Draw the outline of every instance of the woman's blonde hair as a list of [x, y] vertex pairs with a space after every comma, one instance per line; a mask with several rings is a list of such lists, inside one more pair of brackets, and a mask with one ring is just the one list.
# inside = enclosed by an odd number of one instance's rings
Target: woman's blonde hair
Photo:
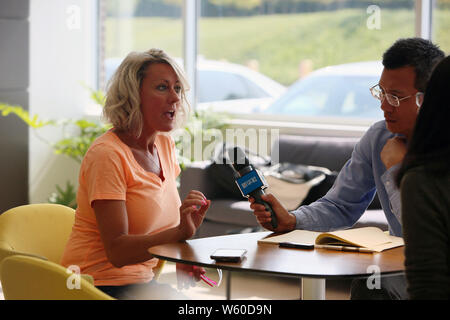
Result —
[[116, 71], [108, 84], [105, 105], [103, 111], [103, 115], [116, 129], [128, 132], [137, 137], [141, 135], [143, 127], [143, 117], [141, 111], [140, 90], [148, 65], [156, 63], [165, 63], [171, 66], [176, 74], [181, 84], [180, 103], [180, 108], [178, 109], [176, 121], [177, 127], [180, 127], [187, 119], [190, 109], [189, 103], [186, 97], [186, 93], [189, 89], [189, 85], [184, 72], [173, 59], [166, 54], [163, 50], [157, 49], [151, 49], [145, 52], [130, 52], [122, 62]]

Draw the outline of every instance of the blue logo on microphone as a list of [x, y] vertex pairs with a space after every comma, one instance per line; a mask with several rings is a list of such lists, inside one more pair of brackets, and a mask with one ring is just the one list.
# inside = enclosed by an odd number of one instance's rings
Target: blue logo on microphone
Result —
[[259, 175], [256, 170], [252, 170], [252, 171], [237, 179], [236, 182], [243, 195], [245, 197], [255, 190], [264, 186], [265, 186]]

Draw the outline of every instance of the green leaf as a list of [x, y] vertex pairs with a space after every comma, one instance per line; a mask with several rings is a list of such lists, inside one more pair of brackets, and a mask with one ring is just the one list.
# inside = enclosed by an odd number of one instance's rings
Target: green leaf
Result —
[[49, 125], [56, 123], [52, 120], [46, 121], [39, 120], [38, 116], [36, 114], [32, 117], [30, 117], [29, 113], [20, 106], [15, 106], [4, 103], [0, 103], [0, 111], [2, 112], [2, 116], [7, 116], [12, 113], [13, 114], [14, 114], [18, 117], [24, 122], [31, 127], [36, 129]]
[[86, 88], [86, 89], [90, 91], [90, 98], [97, 104], [103, 107], [105, 102], [106, 97], [102, 90], [95, 90], [83, 83], [80, 84]]
[[77, 205], [76, 200], [76, 191], [74, 185], [69, 181], [67, 181], [66, 184], [65, 189], [62, 188], [58, 185], [55, 186], [57, 192], [52, 193], [48, 200], [49, 203], [59, 204], [67, 206], [76, 209]]

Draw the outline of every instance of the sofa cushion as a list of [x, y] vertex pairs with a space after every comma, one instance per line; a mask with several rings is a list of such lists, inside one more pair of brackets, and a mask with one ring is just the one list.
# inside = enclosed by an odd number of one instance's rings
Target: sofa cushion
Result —
[[257, 222], [252, 210], [250, 208], [250, 204], [247, 200], [241, 201], [232, 200], [226, 199], [216, 199], [211, 202], [211, 205], [205, 217], [205, 220], [224, 223], [231, 223], [239, 226], [246, 227], [251, 227], [258, 226], [258, 222]]
[[310, 165], [324, 167], [330, 170], [339, 172], [348, 159], [350, 159], [353, 148], [360, 138], [334, 137], [314, 137], [304, 136], [280, 135], [279, 139], [274, 142], [271, 153], [272, 159], [276, 159], [276, 154], [278, 154], [279, 162], [287, 162], [306, 165]]
[[246, 233], [254, 232], [267, 231], [260, 226], [254, 227], [243, 227], [235, 224], [229, 223], [223, 223], [205, 220], [199, 228], [193, 238], [195, 239], [209, 237], [225, 235], [229, 234]]
[[191, 190], [197, 190], [202, 192], [209, 199], [214, 199], [217, 195], [217, 186], [213, 178], [209, 177], [207, 173], [207, 168], [211, 163], [211, 161], [196, 161], [198, 162], [193, 162], [186, 166], [186, 167], [180, 174], [180, 185], [179, 192], [181, 200], [184, 200], [185, 198]]

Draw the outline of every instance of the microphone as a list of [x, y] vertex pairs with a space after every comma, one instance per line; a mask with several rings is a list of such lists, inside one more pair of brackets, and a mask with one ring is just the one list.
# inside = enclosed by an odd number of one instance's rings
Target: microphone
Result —
[[235, 181], [244, 198], [249, 198], [250, 196], [254, 198], [256, 203], [264, 205], [266, 209], [271, 215], [271, 223], [273, 228], [276, 229], [278, 225], [277, 219], [275, 213], [269, 203], [268, 203], [261, 199], [261, 196], [265, 194], [264, 190], [268, 187], [263, 175], [251, 164], [250, 164], [248, 159], [240, 147], [236, 147], [228, 150], [228, 157], [232, 162], [232, 166], [235, 172]]

